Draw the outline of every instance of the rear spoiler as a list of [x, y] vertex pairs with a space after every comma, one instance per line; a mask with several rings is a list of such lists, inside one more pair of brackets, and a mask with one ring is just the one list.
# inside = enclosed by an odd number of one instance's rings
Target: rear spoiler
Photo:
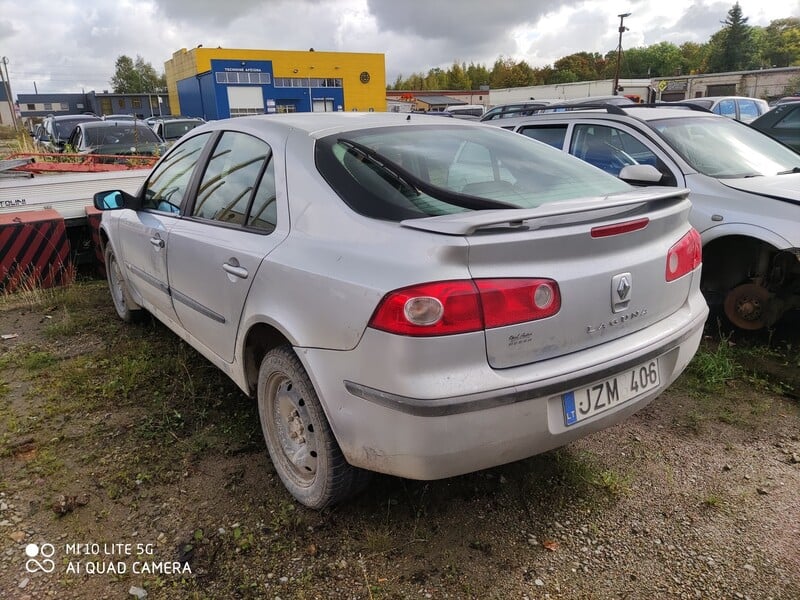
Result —
[[501, 227], [537, 229], [543, 226], [568, 222], [570, 216], [591, 211], [593, 218], [604, 218], [618, 213], [620, 208], [642, 204], [658, 204], [686, 199], [690, 191], [685, 188], [658, 188], [651, 187], [612, 196], [583, 198], [575, 201], [560, 203], [556, 202], [533, 208], [482, 210], [430, 217], [402, 220], [399, 225], [409, 228], [450, 235], [471, 235], [481, 228]]

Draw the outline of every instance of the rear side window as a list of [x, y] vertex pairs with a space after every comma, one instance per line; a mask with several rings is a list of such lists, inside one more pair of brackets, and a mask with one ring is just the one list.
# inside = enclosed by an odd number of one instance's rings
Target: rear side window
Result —
[[518, 132], [526, 136], [537, 140], [559, 149], [563, 149], [567, 129], [567, 125], [550, 125], [546, 126], [526, 126], [519, 129]]

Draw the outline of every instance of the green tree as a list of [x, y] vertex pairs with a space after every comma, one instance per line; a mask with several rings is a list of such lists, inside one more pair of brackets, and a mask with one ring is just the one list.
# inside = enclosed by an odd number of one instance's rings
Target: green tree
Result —
[[125, 55], [120, 55], [115, 62], [115, 72], [110, 81], [114, 93], [149, 93], [158, 91], [166, 88], [166, 79], [164, 74], [159, 75], [150, 63], [146, 63], [141, 56], [137, 56], [135, 61]]
[[468, 90], [472, 89], [472, 83], [467, 73], [466, 65], [455, 62], [446, 73], [446, 89], [457, 90]]
[[761, 55], [766, 67], [784, 67], [800, 64], [800, 18], [785, 18], [772, 21], [764, 30], [762, 40]]
[[554, 62], [553, 67], [559, 71], [567, 71], [578, 77], [578, 80], [587, 81], [600, 79], [606, 65], [606, 59], [598, 53], [579, 52], [564, 57]]
[[710, 72], [716, 72], [737, 71], [757, 67], [759, 62], [752, 27], [747, 24], [748, 18], [744, 17], [738, 1], [728, 12], [727, 18], [722, 22], [724, 27], [713, 35], [710, 41], [711, 50], [709, 54], [708, 64]]
[[707, 66], [707, 59], [709, 51], [709, 44], [700, 44], [692, 42], [685, 42], [679, 48], [682, 58], [682, 74], [692, 74], [705, 73]]

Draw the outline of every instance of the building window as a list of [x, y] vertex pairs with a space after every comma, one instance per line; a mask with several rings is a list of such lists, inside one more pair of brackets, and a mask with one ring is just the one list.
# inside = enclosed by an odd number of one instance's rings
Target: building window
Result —
[[124, 109], [125, 107], [125, 99], [123, 98], [119, 98], [117, 102], [118, 106], [120, 109]]
[[52, 111], [53, 109], [53, 104], [51, 103], [44, 103], [44, 110], [47, 111]]
[[342, 79], [330, 78], [302, 78], [276, 77], [274, 80], [274, 87], [289, 87], [306, 88], [310, 87], [315, 88], [342, 88]]
[[215, 74], [215, 79], [218, 84], [257, 84], [262, 85], [270, 83], [271, 78], [269, 73], [253, 72], [219, 72]]
[[136, 109], [140, 109], [142, 106], [141, 98], [133, 98], [132, 101], [132, 108]]
[[111, 99], [107, 98], [101, 98], [100, 101], [101, 114], [112, 114], [113, 112], [112, 103]]
[[35, 111], [36, 109], [36, 105], [34, 104], [27, 104], [27, 110], [30, 111]]

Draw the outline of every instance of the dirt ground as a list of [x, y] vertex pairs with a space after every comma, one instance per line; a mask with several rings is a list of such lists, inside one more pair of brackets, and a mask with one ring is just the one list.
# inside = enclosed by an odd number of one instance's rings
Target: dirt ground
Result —
[[[0, 598], [331, 598], [384, 599], [433, 598], [517, 599], [800, 598], [800, 420], [796, 330], [754, 343], [733, 338], [707, 340], [708, 370], [693, 369], [647, 408], [620, 425], [553, 452], [501, 467], [443, 481], [418, 482], [377, 475], [366, 492], [348, 504], [317, 513], [297, 506], [281, 486], [264, 449], [254, 404], [195, 352], [156, 322], [127, 326], [116, 320], [103, 284], [88, 283], [62, 297], [0, 305], [0, 375]], [[738, 366], [717, 385], [712, 381], [730, 355]]]

